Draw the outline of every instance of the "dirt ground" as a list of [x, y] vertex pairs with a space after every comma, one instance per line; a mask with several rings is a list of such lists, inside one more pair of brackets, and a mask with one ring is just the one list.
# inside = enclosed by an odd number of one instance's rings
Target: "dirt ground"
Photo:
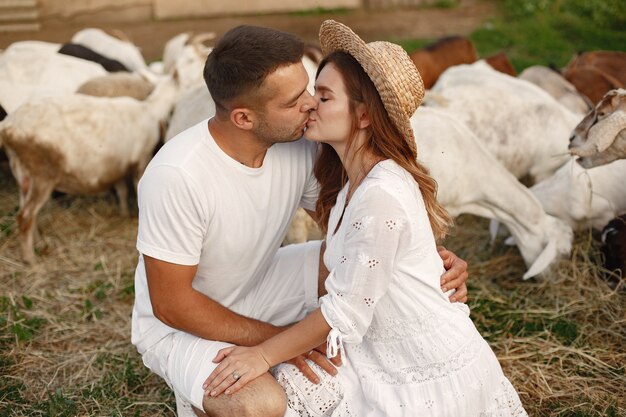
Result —
[[348, 25], [366, 41], [381, 40], [395, 40], [419, 38], [432, 39], [450, 35], [467, 35], [489, 18], [498, 15], [497, 5], [491, 0], [462, 0], [458, 6], [450, 8], [397, 8], [385, 10], [357, 10], [319, 14], [312, 13], [307, 15], [283, 14], [225, 17], [162, 21], [151, 21], [116, 24], [94, 21], [87, 24], [54, 20], [42, 22], [42, 30], [35, 32], [0, 33], [0, 49], [4, 49], [13, 42], [23, 40], [40, 40], [61, 43], [67, 42], [75, 32], [85, 27], [99, 27], [105, 29], [116, 29], [125, 32], [141, 49], [147, 62], [160, 59], [165, 41], [182, 32], [189, 31], [196, 33], [204, 31], [214, 31], [219, 36], [229, 29], [241, 24], [249, 24], [272, 27], [297, 34], [307, 41], [317, 44], [317, 35], [321, 22], [326, 19], [334, 19]]

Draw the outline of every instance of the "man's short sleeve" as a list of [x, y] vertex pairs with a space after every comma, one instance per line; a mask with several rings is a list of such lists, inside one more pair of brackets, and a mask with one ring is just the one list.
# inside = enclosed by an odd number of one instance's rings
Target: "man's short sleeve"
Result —
[[139, 222], [138, 227], [137, 249], [143, 254], [160, 260], [183, 265], [194, 265], [198, 264], [209, 219], [208, 203], [205, 195], [191, 178], [179, 168], [165, 165], [158, 165], [149, 168], [141, 179], [138, 189]]

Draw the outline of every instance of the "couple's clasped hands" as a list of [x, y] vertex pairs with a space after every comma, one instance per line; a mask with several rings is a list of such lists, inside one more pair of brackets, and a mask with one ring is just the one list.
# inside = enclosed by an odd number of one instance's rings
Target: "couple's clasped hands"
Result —
[[[235, 346], [221, 349], [213, 360], [218, 366], [204, 382], [203, 387], [206, 396], [217, 397], [223, 393], [230, 395], [238, 391], [251, 381], [269, 371], [271, 366], [261, 345], [258, 346], [248, 347]], [[287, 362], [294, 365], [312, 382], [316, 384], [320, 382], [319, 376], [313, 371], [306, 361], [308, 359], [316, 363], [330, 375], [336, 375], [337, 371], [335, 367], [341, 365], [340, 354], [329, 360], [324, 353], [326, 348], [325, 344], [315, 349], [310, 351], [305, 355], [300, 355]]]

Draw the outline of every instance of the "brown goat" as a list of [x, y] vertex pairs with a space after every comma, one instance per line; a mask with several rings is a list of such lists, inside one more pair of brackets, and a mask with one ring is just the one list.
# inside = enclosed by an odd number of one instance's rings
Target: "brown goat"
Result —
[[615, 51], [593, 51], [578, 54], [571, 60], [563, 70], [563, 76], [578, 89], [578, 91], [588, 97], [595, 106], [609, 90], [626, 87], [626, 53]]
[[484, 59], [491, 67], [500, 72], [512, 76], [517, 76], [517, 73], [515, 69], [505, 53], [504, 52], [500, 52], [489, 56]]
[[474, 45], [469, 39], [457, 36], [443, 38], [425, 48], [413, 51], [409, 55], [416, 66], [422, 78], [425, 88], [430, 89], [435, 83], [443, 71], [449, 67], [461, 64], [470, 64], [476, 61], [478, 58]]

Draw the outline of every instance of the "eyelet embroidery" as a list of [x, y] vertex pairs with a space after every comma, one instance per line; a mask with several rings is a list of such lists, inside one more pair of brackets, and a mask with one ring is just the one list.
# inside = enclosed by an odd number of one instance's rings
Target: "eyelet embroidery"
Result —
[[359, 230], [363, 230], [367, 228], [370, 224], [373, 218], [372, 216], [365, 216], [353, 222], [352, 225], [355, 229]]
[[363, 253], [359, 253], [358, 260], [361, 265], [366, 266], [371, 269], [375, 267], [381, 263], [377, 260], [369, 257], [369, 256]]
[[405, 224], [404, 219], [390, 219], [385, 221], [385, 224], [389, 230], [399, 230], [403, 229], [404, 225]]

